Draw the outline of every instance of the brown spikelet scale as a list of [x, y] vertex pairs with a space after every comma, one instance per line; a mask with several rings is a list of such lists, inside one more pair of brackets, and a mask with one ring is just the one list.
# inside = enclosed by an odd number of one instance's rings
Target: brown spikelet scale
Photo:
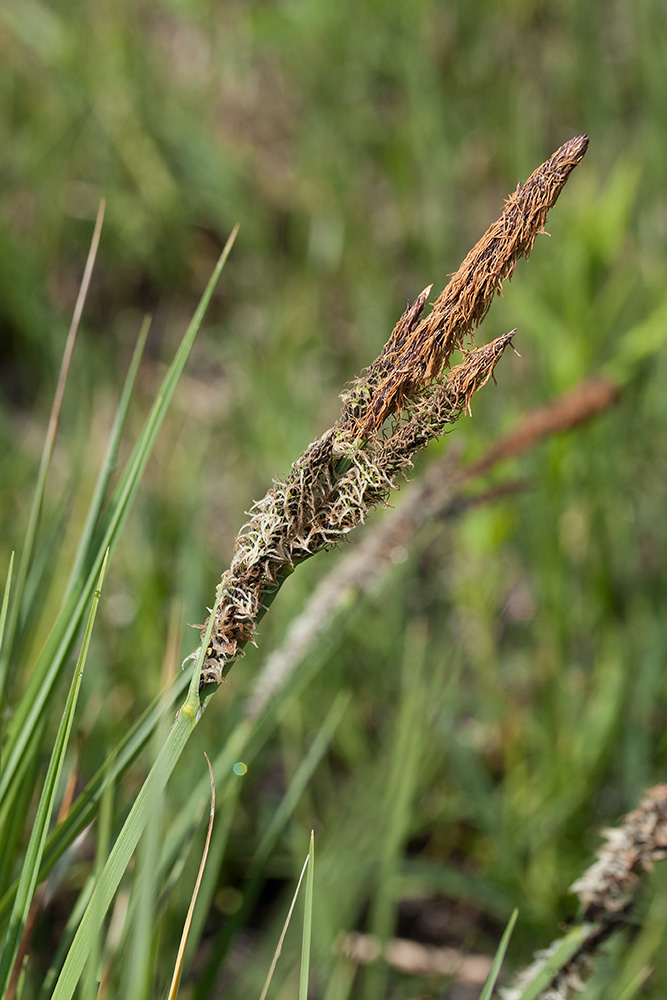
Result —
[[528, 256], [538, 233], [543, 231], [548, 211], [555, 203], [571, 172], [583, 157], [588, 146], [588, 136], [580, 135], [566, 142], [507, 199], [502, 213], [468, 254], [434, 304], [431, 313], [415, 326], [415, 318], [423, 309], [428, 291], [419, 297], [412, 308], [404, 314], [381, 354], [358, 383], [372, 398], [363, 415], [357, 422], [360, 436], [368, 436], [394, 411], [401, 408], [417, 386], [436, 377], [456, 347], [462, 347], [464, 340], [483, 320], [496, 293], [500, 292], [504, 280], [510, 278], [520, 257]]
[[465, 352], [461, 363], [445, 373], [451, 353], [483, 318], [506, 276], [510, 276], [519, 257], [528, 254], [569, 174], [586, 152], [588, 137], [580, 136], [565, 144], [508, 199], [502, 214], [470, 252], [425, 319], [421, 318], [431, 287], [426, 288], [404, 312], [379, 357], [343, 395], [341, 418], [296, 460], [284, 480], [277, 479], [264, 497], [253, 505], [238, 536], [231, 565], [222, 578], [211, 637], [205, 656], [199, 687], [220, 682], [245, 645], [253, 642], [258, 622], [281, 585], [297, 564], [344, 539], [376, 505], [386, 505], [400, 475], [409, 469], [416, 452], [444, 432], [469, 408], [473, 394], [487, 382], [515, 331], [479, 348]]

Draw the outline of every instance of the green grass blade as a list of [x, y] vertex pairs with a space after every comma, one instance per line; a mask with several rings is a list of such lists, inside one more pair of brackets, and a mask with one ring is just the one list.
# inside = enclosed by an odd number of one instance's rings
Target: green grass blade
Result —
[[[108, 856], [112, 829], [114, 784], [112, 779], [106, 783], [101, 802], [97, 831], [97, 845], [94, 872], [94, 879], [98, 878], [100, 874]], [[97, 976], [98, 970], [99, 940], [99, 933], [92, 947], [82, 986], [82, 1000], [96, 1000], [99, 988], [99, 984]], [[109, 771], [113, 773], [114, 757], [113, 752], [108, 758], [106, 764]]]
[[207, 861], [211, 840], [215, 810], [215, 786], [212, 769], [208, 756], [205, 755], [208, 767], [211, 790], [211, 799], [207, 834], [198, 872], [179, 945], [174, 971], [167, 1000], [176, 1000], [183, 969], [185, 951], [192, 922], [197, 899]]
[[298, 897], [303, 879], [309, 866], [310, 854], [306, 856], [292, 899], [271, 963], [262, 991], [260, 995], [260, 1000], [265, 1000], [269, 989], [282, 948]]
[[[66, 817], [49, 836], [45, 845], [39, 877], [40, 881], [45, 877], [82, 830], [92, 821], [107, 787], [114, 784], [145, 748], [160, 719], [185, 693], [190, 678], [184, 671], [177, 677], [167, 701], [163, 695], [156, 698], [112, 752], [112, 762], [108, 767], [105, 762], [74, 802]], [[17, 886], [16, 882], [5, 894], [0, 902], [0, 927], [4, 922], [11, 908]]]
[[81, 650], [57, 735], [26, 854], [5, 944], [0, 962], [0, 996], [5, 993], [16, 957], [20, 941], [33, 897], [38, 875], [48, 827], [53, 811], [79, 693], [106, 566], [106, 559], [103, 564], [85, 632]]
[[0, 651], [3, 647], [5, 626], [7, 617], [7, 613], [12, 581], [15, 553], [11, 552], [7, 578], [3, 595], [2, 609], [0, 611]]
[[184, 748], [200, 717], [202, 707], [199, 696], [199, 679], [204, 656], [213, 626], [214, 615], [211, 613], [209, 624], [193, 668], [187, 697], [170, 729], [163, 747], [141, 788], [109, 856], [79, 925], [52, 994], [52, 1000], [72, 1000], [84, 966], [95, 945], [101, 924], [149, 819], [153, 804], [164, 788]]
[[73, 996], [85, 963], [94, 947], [101, 924], [149, 818], [154, 799], [164, 788], [196, 724], [196, 711], [186, 711], [184, 706], [172, 728], [161, 753], [152, 768], [139, 793], [111, 852], [75, 935], [53, 993], [53, 1000], [69, 1000]]
[[[122, 935], [128, 939], [127, 957], [124, 963], [124, 984], [120, 991], [122, 995], [142, 1000], [150, 996], [151, 988], [151, 965], [153, 957], [153, 937], [155, 925], [155, 904], [159, 881], [158, 863], [164, 807], [164, 790], [156, 786], [149, 805], [147, 822], [142, 834], [133, 868], [133, 881], [131, 902]], [[156, 758], [167, 734], [164, 718], [154, 736], [152, 758]]]
[[637, 993], [644, 985], [653, 973], [651, 966], [645, 966], [638, 971], [628, 985], [619, 995], [617, 1000], [633, 1000]]
[[51, 462], [64, 394], [84, 303], [91, 277], [98, 246], [104, 214], [105, 204], [103, 198], [99, 207], [88, 256], [64, 350], [35, 487], [17, 577], [15, 597], [10, 606], [8, 624], [8, 641], [0, 651], [0, 711], [3, 707], [5, 684], [9, 662], [21, 614], [24, 589], [33, 558], [36, 540], [39, 528], [47, 478]]
[[17, 707], [8, 729], [5, 744], [5, 763], [0, 782], [0, 804], [4, 803], [13, 782], [30, 732], [42, 714], [48, 710], [49, 699], [62, 669], [64, 660], [78, 629], [80, 618], [88, 596], [91, 592], [106, 548], [112, 548], [128, 513], [160, 426], [163, 420], [217, 282], [231, 250], [238, 226], [233, 231], [218, 262], [169, 370], [111, 501], [106, 521], [97, 544], [91, 569], [85, 582], [79, 590], [73, 592], [62, 611], [36, 665], [23, 698]]
[[[420, 763], [425, 754], [426, 730], [422, 722], [433, 697], [425, 681], [426, 631], [422, 622], [417, 621], [406, 637], [402, 668], [402, 693], [396, 729], [389, 741], [391, 747], [382, 813], [377, 820], [378, 865], [376, 881], [368, 928], [384, 945], [394, 932], [396, 913], [396, 882], [409, 832], [413, 803], [420, 776]], [[362, 996], [370, 999], [383, 994], [387, 968], [385, 962], [376, 962], [368, 965], [365, 971]]]
[[[90, 874], [83, 887], [69, 916], [63, 933], [38, 996], [39, 1000], [49, 1000], [58, 974], [73, 940], [76, 930], [89, 903], [97, 876], [97, 871]], [[91, 949], [91, 957], [96, 953], [99, 934]]]
[[[5, 649], [4, 638], [11, 587], [15, 557], [15, 553], [12, 551], [10, 559], [8, 573], [3, 596], [2, 610], [0, 612], [0, 693], [4, 690], [8, 665], [8, 657], [5, 656]], [[0, 705], [2, 699], [0, 694]]]
[[537, 972], [534, 978], [524, 986], [521, 993], [517, 993], [517, 1000], [537, 1000], [548, 987], [559, 972], [581, 948], [587, 939], [599, 930], [599, 924], [589, 923], [583, 923], [575, 927], [555, 944], [549, 951], [548, 956]]
[[305, 894], [304, 916], [300, 970], [299, 1000], [307, 1000], [308, 991], [312, 927], [314, 888], [314, 831], [311, 831], [309, 857]]
[[493, 961], [492, 966], [480, 996], [479, 1000], [490, 1000], [495, 987], [496, 982], [518, 917], [518, 909], [515, 909], [510, 918], [504, 932]]
[[33, 800], [33, 794], [38, 778], [41, 763], [39, 749], [44, 727], [44, 722], [31, 736], [25, 757], [17, 774], [17, 795], [14, 801], [14, 808], [4, 817], [0, 827], [2, 834], [2, 850], [0, 850], [0, 885], [4, 889], [14, 877], [15, 883], [7, 909], [3, 913], [1, 928], [5, 931], [21, 872], [17, 875], [17, 859], [23, 857], [19, 846], [25, 838], [24, 831], [24, 818]]
[[254, 905], [261, 883], [260, 879], [265, 866], [277, 842], [319, 763], [326, 752], [332, 737], [347, 709], [351, 696], [346, 692], [341, 692], [334, 702], [306, 755], [300, 765], [287, 791], [266, 830], [255, 853], [251, 865], [242, 905], [224, 927], [213, 950], [208, 964], [200, 975], [195, 995], [197, 999], [207, 997], [234, 935], [243, 924]]
[[122, 435], [126, 422], [150, 326], [150, 319], [146, 318], [142, 325], [132, 357], [116, 412], [107, 450], [98, 475], [93, 493], [66, 589], [64, 594], [69, 595], [75, 588], [75, 584], [85, 572], [93, 545], [95, 530], [100, 518], [111, 475], [115, 464]]

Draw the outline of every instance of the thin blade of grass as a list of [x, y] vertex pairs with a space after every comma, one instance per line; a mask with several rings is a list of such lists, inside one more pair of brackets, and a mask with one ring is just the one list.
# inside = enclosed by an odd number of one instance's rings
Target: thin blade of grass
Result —
[[[60, 969], [63, 964], [68, 950], [73, 940], [79, 924], [92, 896], [92, 892], [98, 876], [97, 869], [89, 875], [68, 918], [56, 951], [53, 957], [38, 996], [38, 1000], [50, 1000], [54, 984]], [[95, 953], [99, 939], [99, 934], [91, 949], [91, 955]]]
[[561, 939], [556, 944], [533, 978], [523, 986], [520, 993], [517, 989], [516, 1000], [537, 1000], [540, 996], [549, 986], [561, 970], [581, 948], [588, 939], [599, 931], [599, 924], [591, 923], [583, 923], [576, 926]]
[[510, 917], [496, 952], [490, 972], [482, 991], [479, 1000], [491, 1000], [495, 986], [518, 916], [518, 909], [515, 909]]
[[[378, 820], [378, 866], [369, 920], [369, 930], [385, 945], [394, 932], [397, 905], [396, 878], [401, 865], [405, 842], [408, 838], [412, 814], [411, 805], [415, 798], [420, 776], [420, 761], [424, 759], [426, 749], [424, 742], [429, 736], [423, 720], [433, 696], [425, 675], [427, 631], [422, 621], [417, 620], [411, 627], [406, 639], [402, 668], [402, 688], [399, 712], [395, 730], [389, 739], [390, 750], [386, 786], [381, 816]], [[383, 995], [388, 968], [384, 962], [376, 962], [368, 965], [365, 971], [362, 996], [368, 999]]]
[[637, 993], [650, 977], [653, 971], [652, 966], [646, 966], [638, 971], [632, 980], [622, 992], [618, 995], [618, 1000], [633, 1000]]
[[314, 831], [311, 830], [308, 868], [305, 895], [304, 916], [300, 970], [299, 1000], [307, 1000], [308, 991], [312, 927], [314, 888]]
[[197, 999], [207, 997], [234, 936], [247, 918], [254, 905], [261, 883], [261, 876], [272, 851], [325, 752], [335, 731], [346, 711], [350, 698], [349, 692], [341, 692], [335, 700], [306, 755], [300, 765], [288, 789], [265, 832], [252, 859], [242, 906], [228, 921], [218, 937], [206, 967], [200, 974], [195, 995]]
[[[155, 784], [148, 806], [148, 819], [141, 835], [132, 870], [132, 889], [118, 946], [118, 953], [124, 945], [125, 958], [122, 963], [123, 977], [118, 992], [123, 996], [131, 997], [135, 1000], [149, 1000], [152, 991], [151, 976], [156, 920], [156, 901], [159, 889], [159, 873], [156, 861], [159, 856], [164, 809], [164, 788]], [[166, 737], [166, 726], [164, 718], [155, 733], [151, 749], [151, 760], [156, 760]]]
[[94, 533], [99, 521], [112, 472], [114, 467], [123, 431], [126, 423], [140, 365], [143, 355], [150, 326], [150, 318], [146, 317], [142, 324], [122, 390], [115, 416], [106, 452], [99, 472], [83, 529], [80, 536], [78, 549], [73, 563], [65, 593], [67, 596], [74, 590], [76, 582], [83, 574], [90, 557], [91, 550], [94, 546]]
[[3, 647], [0, 654], [0, 709], [2, 708], [9, 660], [21, 614], [24, 591], [26, 581], [33, 558], [36, 539], [39, 527], [46, 483], [62, 406], [62, 402], [82, 313], [98, 248], [105, 208], [105, 200], [101, 199], [82, 280], [65, 346], [43, 449], [18, 570], [15, 597], [10, 606], [7, 643]]
[[[212, 629], [210, 623], [194, 664], [186, 700], [179, 710], [162, 749], [141, 788], [111, 851], [75, 934], [53, 992], [51, 1000], [70, 1000], [76, 989], [84, 966], [94, 946], [102, 922], [148, 821], [152, 804], [165, 786], [183, 750], [201, 715], [202, 707], [199, 697], [199, 675]], [[220, 585], [214, 607], [218, 607], [221, 589]]]
[[[232, 768], [239, 759], [249, 766], [272, 734], [287, 708], [286, 699], [295, 700], [298, 695], [291, 689], [284, 688], [275, 693], [259, 719], [246, 713], [239, 719], [213, 762], [213, 768], [217, 786], [218, 814], [224, 805], [223, 817], [216, 824], [210, 850], [210, 862], [204, 877], [199, 895], [200, 903], [193, 920], [188, 951], [193, 952], [193, 943], [199, 941], [206, 916], [215, 892], [219, 867], [223, 857], [236, 800], [240, 792], [239, 778]], [[170, 884], [175, 884], [175, 876], [184, 845], [194, 834], [198, 805], [205, 793], [204, 778], [193, 790], [188, 801], [175, 818], [165, 836], [160, 862], [161, 877], [166, 880], [165, 895], [169, 896]]]
[[336, 698], [306, 756], [301, 763], [286, 793], [265, 832], [258, 847], [254, 862], [259, 867], [263, 867], [288, 820], [302, 796], [316, 768], [326, 751], [333, 736], [347, 709], [351, 695], [347, 692], [340, 692]]
[[7, 577], [3, 595], [2, 608], [0, 612], [0, 651], [2, 651], [4, 643], [4, 636], [9, 600], [10, 595], [15, 557], [15, 553], [12, 551], [9, 564]]
[[[84, 828], [92, 821], [107, 787], [114, 784], [125, 772], [146, 746], [160, 719], [178, 699], [184, 695], [189, 682], [188, 675], [184, 672], [177, 677], [167, 700], [163, 694], [158, 696], [114, 749], [110, 756], [112, 762], [110, 766], [102, 765], [83, 791], [76, 799], [66, 817], [51, 833], [46, 842], [39, 875], [40, 880], [46, 877], [55, 864]], [[8, 890], [0, 901], [0, 927], [4, 923], [12, 905], [18, 884], [18, 880]]]
[[0, 996], [5, 994], [36, 885], [47, 831], [53, 810], [76, 707], [106, 567], [106, 557], [101, 570], [76, 668], [57, 735], [26, 854], [6, 940], [0, 961]]
[[[101, 802], [97, 830], [97, 840], [94, 873], [94, 878], [98, 878], [108, 855], [111, 836], [113, 817], [113, 803], [114, 783], [111, 779], [105, 786]], [[99, 983], [97, 979], [97, 973], [100, 935], [98, 934], [93, 946], [86, 970], [86, 974], [82, 986], [82, 1000], [95, 1000], [99, 990]], [[113, 751], [107, 759], [105, 766], [112, 772], [114, 761]]]
[[185, 950], [192, 921], [194, 910], [206, 863], [211, 839], [215, 809], [215, 786], [212, 768], [208, 756], [205, 755], [209, 771], [211, 788], [211, 802], [207, 835], [195, 885], [189, 907], [181, 938], [173, 975], [167, 1000], [175, 1000], [181, 980]]
[[16, 868], [17, 860], [23, 861], [23, 844], [27, 836], [24, 832], [24, 818], [34, 799], [34, 791], [42, 762], [40, 758], [39, 747], [45, 723], [32, 735], [25, 758], [18, 772], [17, 794], [13, 808], [0, 824], [2, 847], [0, 851], [0, 885], [4, 888], [13, 876], [16, 883], [11, 902], [3, 916], [2, 931], [6, 933], [7, 923], [20, 877], [20, 868]]
[[80, 620], [88, 595], [92, 592], [104, 552], [114, 544], [127, 516], [160, 426], [163, 420], [217, 282], [231, 250], [238, 230], [238, 225], [232, 232], [163, 382], [161, 388], [112, 498], [86, 580], [70, 597], [58, 618], [33, 671], [25, 693], [17, 707], [8, 729], [5, 744], [5, 765], [0, 780], [0, 801], [5, 807], [29, 734], [36, 725], [40, 716], [48, 711], [49, 698], [62, 669], [65, 658], [78, 629]]
[[260, 1000], [265, 1000], [274, 974], [278, 959], [279, 959], [284, 941], [298, 897], [300, 889], [305, 873], [309, 866], [310, 856], [310, 852], [306, 858], [300, 874], [298, 882], [291, 903], [272, 961], [264, 986], [260, 995]]

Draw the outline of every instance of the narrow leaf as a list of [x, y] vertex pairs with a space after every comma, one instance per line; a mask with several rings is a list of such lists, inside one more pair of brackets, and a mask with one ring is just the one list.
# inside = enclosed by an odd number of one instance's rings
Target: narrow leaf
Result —
[[99, 206], [94, 230], [81, 284], [65, 346], [43, 449], [18, 570], [15, 597], [10, 608], [8, 624], [8, 641], [0, 653], [0, 709], [4, 698], [4, 689], [9, 660], [18, 625], [26, 580], [33, 558], [35, 543], [39, 527], [46, 483], [61, 411], [65, 388], [84, 304], [98, 248], [105, 207], [103, 198]]
[[187, 698], [177, 715], [161, 751], [139, 792], [109, 856], [79, 925], [52, 995], [52, 1000], [70, 1000], [76, 989], [81, 973], [96, 940], [99, 929], [150, 816], [150, 811], [155, 798], [164, 788], [188, 740], [200, 717], [201, 707], [198, 692], [198, 682], [205, 653], [212, 629], [213, 614], [195, 663]]
[[509, 920], [495, 955], [490, 972], [480, 996], [479, 1000], [490, 1000], [495, 987], [496, 982], [518, 917], [518, 909], [515, 909], [512, 914]]
[[79, 626], [80, 617], [92, 591], [106, 548], [112, 548], [125, 521], [155, 440], [219, 277], [231, 250], [238, 228], [236, 226], [230, 236], [165, 378], [140, 437], [135, 446], [109, 506], [105, 523], [97, 541], [97, 550], [87, 579], [65, 604], [33, 671], [27, 689], [13, 716], [6, 736], [4, 769], [0, 779], [0, 804], [14, 785], [14, 780], [30, 733], [37, 724], [39, 717], [48, 711], [49, 698], [59, 675], [65, 657]]
[[311, 830], [308, 870], [306, 883], [304, 916], [300, 970], [300, 977], [299, 1000], [307, 1000], [308, 994], [312, 924], [314, 889], [314, 831]]
[[0, 962], [0, 995], [4, 995], [18, 950], [20, 939], [34, 894], [48, 827], [54, 809], [58, 785], [63, 766], [94, 623], [106, 566], [105, 558], [94, 597], [83, 642], [65, 707], [58, 731], [24, 862], [5, 944]]
[[291, 903], [273, 958], [262, 992], [260, 996], [260, 1000], [266, 1000], [267, 993], [277, 964], [278, 959], [281, 953], [283, 944], [298, 897], [303, 878], [309, 865], [310, 853], [306, 858], [303, 866], [300, 875]]
[[211, 787], [211, 802], [207, 835], [196, 881], [181, 938], [168, 998], [168, 1000], [176, 1000], [182, 974], [185, 950], [192, 921], [195, 906], [205, 867], [211, 838], [215, 809], [215, 787], [212, 768], [208, 756], [205, 755], [209, 771]]

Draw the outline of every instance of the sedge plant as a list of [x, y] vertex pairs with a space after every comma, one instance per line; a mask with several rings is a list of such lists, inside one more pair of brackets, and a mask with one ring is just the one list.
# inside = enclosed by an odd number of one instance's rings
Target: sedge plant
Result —
[[[250, 509], [249, 519], [238, 534], [232, 563], [222, 578], [193, 660], [191, 676], [177, 685], [176, 696], [187, 685], [187, 694], [91, 892], [68, 948], [51, 995], [56, 1000], [73, 997], [87, 960], [96, 947], [100, 928], [149, 818], [152, 803], [164, 787], [208, 703], [248, 642], [254, 642], [257, 626], [286, 579], [308, 558], [343, 541], [376, 507], [385, 505], [421, 449], [448, 431], [464, 413], [470, 412], [472, 398], [489, 380], [516, 330], [479, 347], [468, 346], [472, 335], [522, 256], [528, 256], [567, 180], [586, 152], [589, 140], [583, 134], [568, 141], [510, 195], [501, 214], [467, 256], [425, 316], [431, 286], [425, 289], [402, 315], [381, 353], [342, 395], [343, 408], [337, 422], [301, 454], [284, 479], [276, 479], [270, 491]], [[104, 552], [111, 547], [125, 519], [159, 427], [234, 239], [232, 235], [108, 506], [102, 511], [102, 496], [119, 437], [115, 434], [78, 564], [76, 579], [87, 581], [68, 592], [62, 612], [35, 669], [27, 697], [9, 727], [0, 808], [7, 818], [15, 807], [23, 817], [29, 804], [20, 798], [27, 745], [42, 734], [49, 693], [58, 680], [99, 575]], [[43, 861], [52, 864], [93, 811], [105, 787], [114, 777], [113, 770], [95, 783], [75, 805], [65, 836], [57, 830], [43, 848]], [[117, 767], [122, 767], [145, 741], [157, 722], [155, 710], [133, 729]], [[17, 889], [10, 884], [1, 903], [7, 913]], [[18, 927], [4, 965], [9, 969], [20, 932]], [[461, 363], [451, 364], [456, 349], [463, 351]], [[340, 704], [335, 709], [332, 726], [344, 709]], [[45, 873], [39, 863], [33, 875]]]

